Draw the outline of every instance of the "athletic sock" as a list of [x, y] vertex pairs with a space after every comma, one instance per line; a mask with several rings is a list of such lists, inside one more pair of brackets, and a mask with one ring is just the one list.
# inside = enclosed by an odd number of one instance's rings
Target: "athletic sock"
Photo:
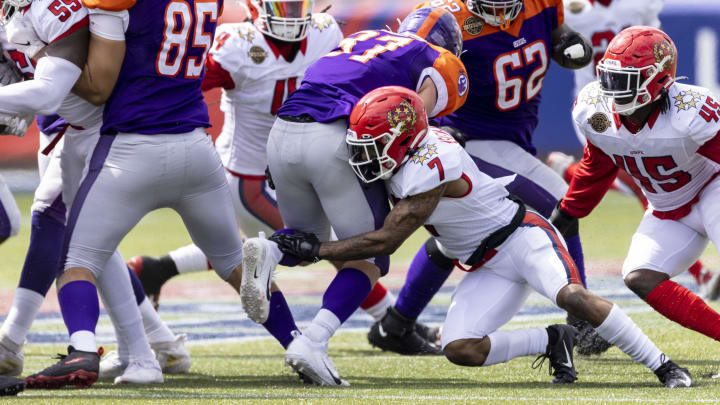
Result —
[[583, 250], [579, 234], [565, 239], [566, 244], [568, 248], [568, 252], [574, 261], [577, 267], [583, 286], [587, 289], [586, 277], [585, 272]]
[[303, 333], [316, 342], [327, 341], [342, 323], [346, 321], [365, 299], [371, 291], [371, 283], [367, 275], [358, 269], [350, 268], [343, 268], [338, 273], [325, 292], [321, 309], [311, 323]]
[[654, 372], [660, 366], [662, 353], [655, 345], [642, 331], [618, 306], [613, 304], [611, 311], [601, 325], [595, 328], [597, 332], [601, 337], [619, 348], [634, 360], [643, 364]]
[[143, 328], [148, 340], [150, 344], [165, 342], [171, 342], [175, 341], [176, 337], [174, 333], [169, 328], [161, 318], [154, 308], [150, 300], [146, 298], [138, 306], [142, 320]]
[[666, 280], [652, 290], [645, 300], [648, 304], [665, 317], [683, 326], [703, 334], [716, 340], [720, 340], [720, 315], [711, 308], [698, 296], [686, 288], [670, 280]]
[[11, 341], [21, 347], [23, 346], [28, 333], [40, 307], [45, 297], [37, 292], [29, 289], [18, 287], [15, 292], [11, 309], [2, 325], [0, 332], [0, 337], [7, 337]]
[[84, 280], [76, 280], [65, 284], [58, 292], [58, 298], [62, 315], [70, 337], [70, 344], [77, 350], [91, 352], [96, 351], [95, 330], [99, 316], [99, 302], [95, 285], [88, 281]]
[[376, 321], [380, 321], [386, 313], [388, 308], [392, 306], [395, 302], [395, 298], [391, 292], [389, 291], [378, 281], [373, 288], [367, 298], [363, 302], [360, 307], [367, 313], [373, 317]]
[[269, 317], [263, 325], [268, 332], [285, 348], [291, 343], [293, 339], [291, 332], [298, 329], [288, 305], [281, 291], [274, 291], [271, 295], [269, 306]]
[[497, 331], [488, 335], [491, 346], [485, 362], [482, 366], [489, 366], [494, 364], [503, 363], [520, 356], [524, 356], [545, 353], [548, 343], [548, 331], [544, 328], [531, 329], [508, 331]]
[[411, 319], [416, 319], [429, 303], [437, 292], [442, 286], [452, 272], [454, 264], [448, 259], [435, 261], [445, 261], [440, 265], [432, 261], [428, 255], [427, 248], [428, 243], [435, 243], [434, 241], [430, 241], [420, 248], [413, 260], [408, 271], [404, 285], [399, 293], [395, 306], [399, 313]]
[[64, 220], [58, 221], [57, 215], [48, 214], [53, 211], [48, 208], [48, 212], [33, 212], [31, 225], [30, 242], [20, 277], [19, 287], [37, 292], [44, 297], [58, 274], [62, 252], [62, 247], [65, 229]]
[[195, 245], [191, 244], [169, 252], [168, 255], [171, 258], [180, 274], [204, 271], [211, 269], [211, 267], [204, 253]]

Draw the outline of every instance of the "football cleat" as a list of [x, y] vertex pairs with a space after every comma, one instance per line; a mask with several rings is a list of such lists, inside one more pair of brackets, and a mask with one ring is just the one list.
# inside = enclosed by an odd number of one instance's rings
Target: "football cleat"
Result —
[[25, 382], [21, 379], [9, 376], [4, 376], [0, 376], [0, 396], [13, 396], [24, 390], [25, 386]]
[[601, 337], [597, 332], [587, 321], [568, 315], [567, 320], [567, 324], [576, 328], [577, 332], [575, 339], [575, 350], [578, 354], [586, 356], [602, 354], [609, 349], [613, 345]]
[[[443, 355], [442, 350], [432, 342], [420, 335], [417, 331], [416, 322], [412, 319], [406, 317], [399, 313], [394, 307], [390, 307], [381, 321], [377, 322], [373, 325], [368, 333], [368, 339], [371, 344], [379, 349], [405, 355]], [[428, 337], [433, 337], [429, 327], [426, 331]]]
[[123, 374], [128, 365], [127, 361], [122, 361], [119, 357], [118, 351], [113, 350], [102, 356], [99, 367], [98, 379], [113, 379]]
[[572, 383], [577, 379], [577, 373], [575, 369], [572, 355], [574, 346], [576, 330], [572, 325], [556, 324], [548, 327], [547, 331], [554, 330], [557, 335], [557, 340], [552, 344], [548, 343], [546, 353], [538, 356], [532, 365], [533, 369], [540, 368], [546, 359], [550, 359], [549, 368], [549, 373], [555, 377], [552, 382], [561, 384]]
[[270, 290], [273, 279], [273, 274], [278, 262], [271, 251], [272, 243], [264, 238], [264, 233], [260, 232], [260, 237], [247, 239], [243, 246], [243, 271], [240, 289], [241, 300], [242, 306], [250, 319], [259, 324], [265, 323], [269, 315], [269, 305], [271, 294]]
[[440, 327], [431, 327], [416, 321], [414, 326], [415, 330], [422, 338], [431, 343], [437, 346], [440, 346], [441, 336]]
[[183, 374], [188, 372], [191, 366], [191, 358], [189, 352], [185, 346], [185, 342], [187, 337], [184, 333], [176, 336], [175, 340], [170, 342], [165, 342], [151, 343], [150, 345], [155, 354], [163, 373], [172, 374]]
[[53, 389], [62, 387], [68, 385], [74, 385], [79, 388], [91, 387], [98, 377], [100, 357], [104, 351], [101, 347], [97, 352], [78, 351], [72, 346], [68, 346], [68, 355], [58, 355], [59, 362], [39, 372], [26, 377], [25, 382], [27, 388], [42, 388]]
[[159, 298], [162, 286], [171, 278], [179, 274], [177, 268], [172, 260], [169, 256], [158, 258], [147, 256], [135, 256], [127, 261], [127, 265], [136, 275], [140, 281], [147, 296], [152, 302], [155, 309], [157, 310], [159, 306]]
[[161, 368], [155, 358], [148, 360], [135, 360], [130, 362], [123, 373], [114, 380], [114, 384], [148, 384], [163, 383], [164, 380]]
[[561, 152], [554, 151], [549, 154], [546, 160], [546, 164], [555, 172], [562, 177], [565, 178], [565, 173], [567, 169], [571, 164], [575, 162], [574, 157]]
[[[682, 368], [672, 361], [669, 360], [662, 363], [662, 365], [656, 370], [654, 372], [660, 381], [667, 388], [677, 388], [690, 387], [692, 384], [692, 378], [687, 368]], [[663, 353], [662, 360], [665, 357]]]
[[335, 365], [327, 354], [328, 342], [317, 343], [312, 341], [298, 331], [293, 332], [294, 339], [287, 348], [285, 356], [286, 365], [290, 366], [300, 377], [305, 383], [324, 386], [349, 386], [350, 384], [340, 378]]
[[[700, 281], [698, 284], [700, 297], [706, 300], [718, 300], [720, 297], [720, 273], [716, 272], [712, 272], [710, 277], [706, 280]], [[701, 274], [701, 280], [703, 278]]]
[[3, 337], [0, 341], [0, 375], [18, 376], [22, 373], [24, 361], [24, 357], [22, 351], [22, 345], [17, 344], [6, 337]]

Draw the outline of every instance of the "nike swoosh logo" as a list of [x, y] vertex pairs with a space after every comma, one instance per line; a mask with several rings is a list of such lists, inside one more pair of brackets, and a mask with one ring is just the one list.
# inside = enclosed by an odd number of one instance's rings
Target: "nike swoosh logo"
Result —
[[258, 270], [260, 267], [258, 264], [259, 262], [257, 257], [255, 263], [254, 278], [259, 278], [258, 271]]
[[573, 364], [565, 342], [563, 342], [563, 344], [567, 360], [567, 362], [561, 362], [559, 363], [569, 368], [573, 368]]
[[340, 386], [341, 384], [342, 386], [342, 380], [334, 374], [332, 370], [323, 362], [323, 364], [330, 375], [333, 379], [336, 385]]
[[384, 338], [388, 336], [387, 332], [385, 332], [383, 328], [381, 322], [378, 326], [378, 328], [380, 336]]
[[31, 44], [29, 41], [23, 44], [17, 43], [16, 43], [17, 45], [24, 46], [29, 46]]

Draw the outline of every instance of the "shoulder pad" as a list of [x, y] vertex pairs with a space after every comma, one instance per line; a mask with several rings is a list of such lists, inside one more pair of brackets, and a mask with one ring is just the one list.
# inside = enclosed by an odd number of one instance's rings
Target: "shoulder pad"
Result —
[[218, 62], [223, 68], [229, 72], [236, 71], [243, 66], [250, 64], [261, 64], [268, 56], [268, 50], [266, 46], [258, 45], [264, 43], [262, 33], [258, 30], [251, 23], [246, 22], [242, 23], [234, 23], [222, 24], [217, 28], [214, 42], [210, 52], [214, 60]]
[[676, 128], [682, 132], [687, 132], [692, 139], [698, 144], [701, 145], [714, 137], [720, 130], [720, 102], [708, 89], [701, 87], [682, 84], [675, 84], [669, 90], [668, 95], [670, 98], [670, 114], [675, 115], [671, 121]]
[[334, 17], [327, 13], [313, 13], [311, 23], [311, 28], [321, 31], [323, 31], [327, 29], [331, 29], [335, 27], [339, 29], [338, 25]]
[[126, 10], [134, 6], [137, 0], [82, 0], [83, 4], [88, 8], [92, 9], [97, 8], [104, 10], [111, 11], [121, 11]]

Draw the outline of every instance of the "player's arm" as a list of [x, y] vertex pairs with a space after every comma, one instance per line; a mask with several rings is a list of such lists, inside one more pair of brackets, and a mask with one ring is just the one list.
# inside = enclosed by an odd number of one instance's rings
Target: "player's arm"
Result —
[[423, 99], [429, 117], [437, 117], [449, 114], [461, 107], [466, 101], [469, 91], [469, 85], [464, 65], [455, 55], [443, 49], [433, 46], [433, 48], [440, 51], [432, 66], [424, 69], [421, 73], [416, 91]]
[[229, 72], [226, 70], [214, 59], [212, 54], [208, 54], [205, 64], [205, 76], [202, 83], [201, 88], [202, 91], [207, 91], [217, 87], [229, 90], [233, 90], [236, 86]]
[[423, 82], [417, 92], [422, 99], [426, 110], [427, 115], [430, 116], [436, 106], [438, 93], [437, 88], [434, 83], [432, 79], [428, 76]]
[[125, 55], [124, 19], [121, 14], [99, 13], [91, 12], [90, 17], [91, 21], [90, 38], [87, 62], [79, 79], [73, 89], [74, 93], [95, 105], [103, 105], [110, 96], [117, 80]]
[[593, 51], [591, 44], [586, 38], [565, 24], [563, 24], [552, 30], [552, 59], [559, 65], [565, 68], [572, 69], [579, 69], [588, 65], [592, 59]]

